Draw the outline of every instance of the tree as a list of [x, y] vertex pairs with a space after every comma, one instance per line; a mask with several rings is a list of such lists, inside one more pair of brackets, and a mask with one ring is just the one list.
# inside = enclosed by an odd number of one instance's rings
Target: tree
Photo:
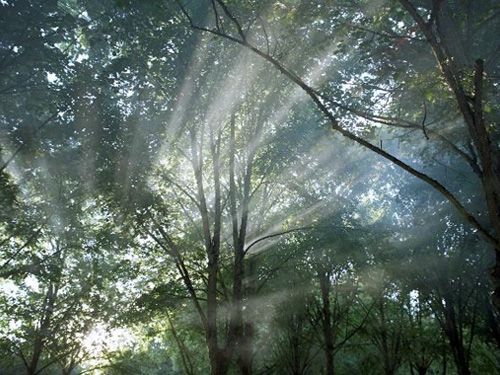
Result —
[[[1, 1], [0, 80], [0, 206], [0, 360], [5, 371], [16, 373], [175, 373], [250, 374], [433, 373], [498, 373], [498, 311], [487, 297], [488, 283], [484, 270], [496, 261], [478, 238], [479, 233], [498, 248], [495, 211], [498, 206], [497, 153], [498, 143], [498, 51], [491, 45], [500, 17], [494, 1], [417, 0], [384, 2], [337, 0], [179, 2], [66, 0], [40, 3]], [[126, 346], [113, 346], [112, 332], [127, 332]], [[101, 345], [89, 346], [98, 335]], [[407, 179], [406, 171], [421, 180]]]
[[[278, 53], [271, 53], [269, 46], [269, 40], [264, 23], [254, 27], [254, 33], [246, 31], [253, 23], [253, 15], [246, 14], [247, 28], [224, 2], [217, 0], [211, 4], [215, 19], [214, 27], [201, 25], [192, 17], [187, 9], [181, 5], [182, 12], [193, 29], [219, 36], [250, 50], [268, 62], [307, 94], [328, 120], [332, 128], [345, 137], [374, 152], [428, 184], [442, 194], [458, 211], [494, 248], [496, 253], [500, 252], [498, 243], [500, 228], [498, 195], [500, 191], [498, 157], [498, 134], [493, 130], [486, 130], [486, 121], [495, 121], [486, 115], [484, 109], [485, 103], [490, 101], [484, 91], [484, 58], [477, 59], [474, 67], [467, 68], [472, 72], [473, 79], [463, 73], [453, 61], [460, 60], [455, 49], [456, 45], [450, 46], [454, 38], [447, 35], [450, 31], [441, 23], [452, 22], [456, 30], [463, 26], [458, 20], [445, 11], [441, 1], [426, 2], [420, 6], [420, 10], [407, 0], [400, 1], [400, 5], [416, 23], [416, 30], [423, 34], [433, 53], [442, 76], [452, 93], [466, 127], [472, 148], [466, 152], [456, 145], [451, 144], [453, 150], [467, 160], [482, 182], [485, 203], [488, 208], [488, 215], [494, 234], [471, 213], [452, 192], [440, 182], [428, 175], [419, 171], [407, 163], [358, 135], [355, 131], [341, 125], [334, 111], [342, 109], [366, 118], [366, 109], [357, 110], [329, 98], [327, 92], [318, 91], [314, 86], [314, 80], [303, 78], [296, 74], [281, 61]], [[472, 12], [469, 12], [468, 37], [472, 38], [474, 28], [483, 34], [485, 18], [484, 13], [491, 9], [493, 3], [487, 2], [479, 20], [472, 18]], [[416, 123], [375, 115], [368, 118], [390, 125], [415, 128]], [[496, 304], [500, 304], [500, 288], [499, 282], [500, 257], [492, 273], [495, 288], [493, 298]], [[487, 68], [498, 69], [498, 54], [494, 51], [486, 49], [488, 57]], [[425, 135], [425, 117], [421, 127]], [[479, 49], [484, 56], [485, 50], [483, 44]], [[497, 16], [492, 16], [495, 23], [499, 21]], [[368, 19], [373, 15], [365, 12]], [[444, 136], [438, 132], [439, 138]], [[358, 8], [362, 13], [364, 8]]]
[[[325, 374], [330, 375], [335, 374], [335, 356], [363, 327], [370, 314], [371, 308], [367, 308], [359, 298], [360, 290], [356, 273], [363, 269], [362, 241], [358, 242], [351, 239], [351, 232], [360, 229], [355, 227], [343, 229], [339, 226], [335, 229], [325, 224], [329, 221], [324, 219], [325, 229], [308, 234], [306, 244], [311, 247], [304, 256], [312, 269], [318, 290], [316, 300], [314, 304], [314, 318], [317, 323], [318, 333], [326, 364]], [[354, 318], [358, 315], [362, 317], [359, 321]], [[343, 216], [340, 213], [331, 217]]]
[[[206, 74], [205, 82], [193, 81], [189, 82], [200, 91], [198, 96], [193, 96], [193, 110], [185, 119], [190, 128], [175, 129], [168, 142], [169, 154], [159, 155], [162, 165], [154, 171], [151, 177], [160, 189], [151, 192], [153, 204], [143, 209], [143, 232], [172, 259], [200, 319], [205, 334], [212, 374], [226, 374], [233, 356], [237, 351], [241, 373], [252, 373], [251, 321], [245, 319], [243, 311], [245, 294], [251, 290], [246, 283], [246, 257], [252, 244], [246, 240], [251, 230], [259, 227], [262, 218], [250, 217], [253, 208], [258, 206], [261, 195], [264, 182], [296, 156], [292, 154], [283, 155], [276, 147], [291, 140], [286, 138], [271, 140], [274, 134], [263, 131], [265, 123], [273, 124], [275, 108], [281, 103], [275, 89], [257, 97], [257, 88], [263, 81], [242, 80], [232, 83], [228, 93], [222, 93], [215, 103], [224, 102], [224, 111], [214, 111], [211, 94], [220, 80], [229, 82], [234, 76], [232, 72], [224, 74], [218, 62], [220, 50], [215, 46], [211, 46], [206, 52], [214, 61], [214, 69]], [[292, 146], [296, 149], [307, 146], [315, 138], [302, 140]], [[260, 145], [273, 142], [278, 145], [262, 151]], [[231, 96], [232, 91], [241, 89], [241, 96]], [[212, 85], [207, 94], [201, 83]], [[180, 218], [188, 215], [190, 226]], [[243, 56], [234, 56], [240, 59], [249, 58], [245, 52]], [[268, 162], [273, 157], [278, 164], [274, 165]], [[164, 213], [168, 204], [170, 213], [167, 217]], [[257, 63], [254, 67], [257, 74], [260, 67]], [[163, 225], [166, 219], [174, 225]], [[255, 109], [259, 102], [267, 104]], [[241, 338], [245, 332], [245, 345]], [[228, 327], [226, 331], [220, 325]]]

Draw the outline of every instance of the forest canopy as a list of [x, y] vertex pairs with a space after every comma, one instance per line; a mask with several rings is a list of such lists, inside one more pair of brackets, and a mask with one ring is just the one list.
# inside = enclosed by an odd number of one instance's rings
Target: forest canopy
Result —
[[500, 3], [491, 0], [0, 0], [0, 375], [345, 375], [496, 375], [500, 369]]

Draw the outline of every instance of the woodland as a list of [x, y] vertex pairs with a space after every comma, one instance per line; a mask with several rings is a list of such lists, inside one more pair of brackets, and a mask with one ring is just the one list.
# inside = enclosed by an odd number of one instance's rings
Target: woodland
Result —
[[0, 375], [499, 375], [500, 363], [500, 1], [491, 0], [0, 0]]

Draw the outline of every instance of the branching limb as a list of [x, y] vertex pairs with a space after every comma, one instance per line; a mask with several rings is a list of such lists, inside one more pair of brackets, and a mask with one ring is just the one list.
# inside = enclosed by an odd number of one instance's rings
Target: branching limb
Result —
[[[481, 235], [499, 251], [498, 244], [498, 239], [493, 236], [489, 232], [463, 205], [446, 187], [436, 180], [412, 167], [396, 157], [346, 129], [342, 128], [321, 97], [318, 96], [316, 91], [283, 65], [281, 62], [252, 45], [245, 39], [239, 39], [230, 35], [196, 25], [185, 9], [181, 5], [181, 9], [188, 19], [192, 28], [196, 30], [207, 32], [224, 38], [240, 45], [252, 51], [259, 56], [270, 63], [281, 73], [302, 89], [309, 96], [319, 109], [330, 122], [332, 129], [365, 148], [372, 151], [401, 168], [415, 177], [431, 186], [440, 193], [457, 209], [461, 216], [467, 220]], [[422, 30], [426, 35], [433, 48], [438, 47], [437, 43], [434, 37], [419, 14], [410, 2], [406, 0], [399, 0], [418, 23]], [[454, 91], [461, 90], [457, 84], [456, 79], [446, 65], [440, 64], [447, 80], [451, 81], [450, 85]], [[441, 50], [436, 48], [435, 52], [438, 56], [438, 61], [443, 61], [443, 55]], [[220, 4], [223, 1], [218, 0]]]
[[246, 43], [246, 36], [240, 23], [239, 22], [232, 14], [229, 10], [226, 4], [221, 0], [216, 0], [219, 5], [221, 6], [225, 13], [234, 24], [235, 25], [237, 29], [242, 41]]

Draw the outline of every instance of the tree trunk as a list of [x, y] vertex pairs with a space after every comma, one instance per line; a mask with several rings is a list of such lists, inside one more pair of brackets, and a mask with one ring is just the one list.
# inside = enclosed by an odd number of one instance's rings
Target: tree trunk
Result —
[[[222, 348], [219, 345], [217, 322], [217, 298], [216, 281], [218, 265], [218, 254], [215, 258], [217, 261], [209, 261], [208, 272], [207, 305], [207, 320], [206, 339], [210, 363], [211, 375], [227, 375], [229, 370], [229, 366], [237, 336], [234, 322], [230, 322], [227, 337], [226, 345]], [[236, 314], [233, 311], [231, 315]]]
[[443, 362], [442, 375], [447, 375], [447, 359], [444, 355], [443, 360]]
[[326, 366], [326, 375], [334, 375], [334, 340], [333, 336], [330, 306], [330, 276], [328, 272], [322, 270], [318, 272], [318, 277], [320, 282], [321, 298], [322, 305], [321, 308], [321, 319], [323, 331], [323, 337], [324, 343], [323, 348], [325, 356]]
[[486, 128], [483, 110], [483, 81], [484, 65], [483, 60], [479, 59], [476, 61], [474, 81], [474, 114], [469, 125], [469, 131], [478, 152], [482, 168], [482, 179], [483, 189], [485, 194], [489, 217], [493, 226], [497, 241], [495, 248], [495, 264], [490, 271], [493, 286], [492, 303], [500, 311], [500, 245], [499, 241], [500, 235], [500, 153], [497, 144], [491, 140], [490, 134]]
[[485, 294], [484, 299], [484, 311], [486, 323], [489, 329], [489, 333], [493, 339], [496, 344], [498, 350], [500, 353], [500, 317], [492, 305], [492, 301]]
[[228, 358], [224, 350], [222, 350], [218, 347], [214, 348], [209, 347], [210, 366], [211, 368], [210, 375], [227, 375], [229, 370], [229, 366], [230, 358]]
[[490, 269], [490, 273], [493, 286], [493, 291], [491, 295], [491, 300], [493, 305], [497, 311], [500, 311], [500, 251], [498, 248], [496, 251], [496, 258], [495, 265]]
[[242, 375], [253, 375], [253, 357], [254, 335], [254, 328], [252, 322], [247, 321], [243, 325], [243, 333], [240, 340], [238, 347], [238, 361], [237, 359], [239, 370]]
[[471, 374], [464, 346], [460, 335], [455, 313], [453, 301], [446, 300], [445, 311], [445, 332], [448, 337], [449, 343], [452, 350], [453, 356], [454, 361], [459, 375], [469, 375]]
[[45, 343], [52, 320], [52, 316], [54, 311], [54, 307], [58, 291], [58, 287], [51, 283], [50, 282], [45, 296], [43, 310], [43, 314], [40, 320], [40, 326], [36, 333], [35, 332], [36, 337], [33, 348], [33, 352], [30, 363], [27, 367], [27, 375], [33, 375], [37, 374], [37, 368], [45, 346]]
[[253, 320], [256, 314], [253, 310], [252, 301], [256, 294], [257, 289], [256, 282], [257, 277], [256, 272], [257, 265], [255, 258], [249, 258], [246, 262], [244, 285], [244, 295], [247, 302], [245, 306], [242, 327], [242, 332], [239, 343], [237, 348], [238, 352], [238, 358], [237, 362], [241, 375], [253, 375], [253, 365], [254, 347], [255, 333]]
[[[399, 348], [400, 332], [398, 332], [397, 337], [393, 337], [390, 334], [387, 323], [389, 323], [387, 319], [386, 314], [385, 302], [381, 299], [379, 306], [379, 311], [380, 315], [379, 319], [379, 326], [380, 324], [379, 333], [380, 337], [379, 344], [379, 349], [382, 356], [383, 361], [383, 365], [384, 371], [386, 375], [394, 375], [396, 371], [399, 366]], [[393, 342], [393, 340], [397, 340], [399, 342]]]
[[[450, 47], [447, 42], [450, 38], [444, 34], [446, 30], [438, 27], [438, 32], [433, 32], [432, 25], [424, 21], [415, 8], [408, 0], [398, 0], [417, 23], [421, 31], [425, 36], [434, 54], [443, 76], [453, 93], [475, 148], [474, 162], [480, 166], [480, 175], [487, 206], [489, 219], [492, 225], [494, 234], [482, 233], [493, 244], [496, 255], [495, 265], [490, 269], [491, 280], [493, 284], [492, 301], [497, 310], [500, 311], [500, 186], [500, 152], [497, 144], [491, 140], [490, 134], [486, 128], [483, 109], [483, 84], [484, 62], [480, 59], [476, 60], [474, 76], [474, 87], [469, 96], [473, 96], [471, 101], [468, 96], [459, 72], [451, 62], [456, 61], [457, 57], [450, 53]], [[433, 18], [439, 24], [439, 17], [445, 17], [442, 9], [435, 9]]]
[[35, 375], [37, 371], [38, 363], [41, 356], [41, 354], [43, 345], [42, 341], [37, 339], [35, 345], [35, 350], [33, 354], [29, 365], [27, 368], [27, 375]]

